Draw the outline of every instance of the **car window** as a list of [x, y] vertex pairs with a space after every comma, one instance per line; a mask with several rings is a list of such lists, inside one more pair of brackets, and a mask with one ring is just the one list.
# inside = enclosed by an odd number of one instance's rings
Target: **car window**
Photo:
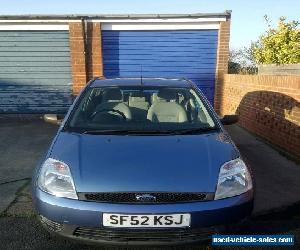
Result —
[[150, 131], [163, 132], [174, 131], [184, 129], [211, 128], [215, 127], [214, 121], [201, 97], [195, 90], [189, 87], [169, 87], [147, 86], [124, 86], [120, 87], [96, 87], [88, 89], [81, 98], [79, 103], [69, 119], [66, 126], [70, 129], [81, 131], [94, 130], [104, 131], [119, 130], [126, 130], [144, 132]]

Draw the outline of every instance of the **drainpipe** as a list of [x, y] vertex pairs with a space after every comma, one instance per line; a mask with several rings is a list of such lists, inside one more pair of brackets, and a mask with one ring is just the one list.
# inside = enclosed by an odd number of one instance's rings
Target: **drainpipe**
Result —
[[82, 30], [82, 34], [84, 45], [84, 49], [85, 65], [85, 69], [86, 81], [90, 80], [89, 79], [89, 64], [88, 59], [89, 61], [88, 48], [88, 30], [87, 17], [81, 17]]

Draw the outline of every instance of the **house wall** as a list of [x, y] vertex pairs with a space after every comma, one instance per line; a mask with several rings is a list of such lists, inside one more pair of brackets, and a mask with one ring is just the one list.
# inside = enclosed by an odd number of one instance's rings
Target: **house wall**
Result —
[[240, 118], [239, 125], [260, 136], [277, 146], [299, 158], [300, 158], [300, 76], [278, 76], [256, 75], [241, 75], [225, 74], [224, 79], [220, 82], [219, 89], [218, 101], [220, 105], [220, 115], [233, 114], [238, 114]]

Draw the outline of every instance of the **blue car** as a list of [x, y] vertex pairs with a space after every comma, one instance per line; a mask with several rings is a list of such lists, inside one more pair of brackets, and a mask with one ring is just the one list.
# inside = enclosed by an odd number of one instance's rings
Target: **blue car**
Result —
[[213, 233], [220, 233], [237, 225], [251, 214], [253, 206], [253, 188], [251, 171], [245, 163], [236, 147], [221, 124], [230, 124], [237, 121], [236, 116], [226, 116], [220, 121], [207, 100], [195, 84], [186, 79], [134, 78], [120, 78], [118, 79], [97, 79], [90, 81], [75, 101], [63, 121], [44, 159], [36, 169], [32, 180], [34, 205], [41, 223], [50, 231], [72, 239], [104, 244], [146, 245], [183, 244], [193, 243], [209, 239]]

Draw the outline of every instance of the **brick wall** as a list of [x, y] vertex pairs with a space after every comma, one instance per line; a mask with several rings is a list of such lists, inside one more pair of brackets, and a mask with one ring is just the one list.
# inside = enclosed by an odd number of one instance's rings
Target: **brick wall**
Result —
[[92, 23], [88, 22], [86, 25], [80, 21], [75, 23], [69, 23], [69, 37], [70, 45], [71, 65], [72, 71], [73, 93], [75, 95], [79, 93], [82, 88], [86, 85], [87, 81], [95, 77], [102, 77], [103, 75], [102, 59], [101, 38], [101, 23]]
[[214, 107], [217, 112], [221, 111], [220, 110], [220, 101], [219, 103], [220, 98], [219, 97], [221, 93], [221, 87], [223, 79], [224, 74], [226, 74], [228, 70], [229, 45], [230, 33], [230, 20], [228, 20], [228, 21], [220, 23], [220, 28], [218, 34], [218, 47], [217, 54], [216, 71], [215, 92], [215, 96]]
[[88, 67], [87, 74], [88, 80], [92, 79], [96, 77], [102, 77], [103, 75], [103, 70], [101, 40], [101, 24], [99, 23], [92, 23], [90, 21], [87, 25], [87, 69]]
[[83, 26], [81, 22], [77, 22], [75, 23], [69, 23], [69, 33], [70, 51], [71, 61], [73, 90], [73, 94], [77, 94], [80, 90], [85, 85], [87, 81], [86, 72], [86, 63], [84, 39], [84, 35]]
[[235, 75], [225, 74], [223, 80], [220, 85], [220, 92], [218, 101], [220, 104], [220, 109], [219, 113], [222, 115], [229, 114], [239, 114], [240, 118], [239, 125], [256, 134], [294, 155], [300, 159], [300, 76], [278, 76], [256, 75]]

